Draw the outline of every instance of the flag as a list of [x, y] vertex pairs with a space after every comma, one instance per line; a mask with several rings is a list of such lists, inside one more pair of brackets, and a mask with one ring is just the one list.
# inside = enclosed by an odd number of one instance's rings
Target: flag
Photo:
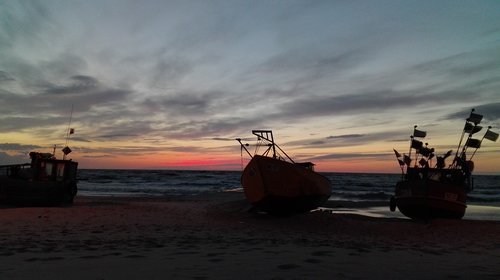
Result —
[[424, 148], [421, 148], [418, 152], [425, 157], [427, 157], [432, 153], [432, 149], [426, 147], [422, 147]]
[[451, 150], [450, 150], [445, 154], [443, 155], [443, 159], [445, 159], [451, 155], [453, 151]]
[[425, 131], [417, 130], [415, 127], [413, 135], [415, 137], [423, 138], [426, 137], [426, 133]]
[[474, 123], [476, 125], [480, 123], [483, 117], [482, 115], [473, 113], [474, 112], [471, 112], [469, 118], [467, 118], [467, 121]]
[[398, 158], [398, 163], [399, 161], [400, 166], [404, 166], [405, 164], [405, 162], [399, 159]]
[[74, 134], [75, 130], [74, 128], [70, 128], [69, 134]]
[[409, 166], [410, 166], [411, 162], [411, 158], [408, 156], [404, 154], [403, 156], [403, 160], [406, 165]]
[[422, 147], [424, 148], [421, 148], [418, 152], [425, 157], [428, 157], [432, 155], [433, 157], [434, 148]]
[[411, 148], [417, 149], [418, 150], [422, 148], [423, 144], [421, 141], [416, 140], [412, 139], [411, 146]]
[[426, 160], [422, 158], [419, 162], [420, 165], [422, 166], [426, 166], [427, 164], [427, 160]]
[[481, 140], [470, 138], [469, 138], [466, 143], [466, 146], [478, 149], [479, 147], [480, 149], [481, 144]]
[[468, 133], [468, 132], [472, 131], [473, 127], [474, 127], [471, 123], [467, 122], [466, 122], [464, 127], [464, 131]]
[[401, 157], [401, 154], [394, 149], [393, 149], [397, 158]]
[[439, 169], [441, 169], [445, 167], [445, 158], [438, 156], [437, 158], [437, 162], [436, 167]]
[[466, 123], [464, 129], [465, 132], [467, 133], [474, 134], [478, 132], [482, 129], [482, 126], [474, 125], [473, 125], [470, 123]]
[[498, 140], [499, 134], [492, 131], [488, 129], [485, 135], [484, 134], [484, 138], [485, 138], [491, 141], [496, 142], [497, 138]]

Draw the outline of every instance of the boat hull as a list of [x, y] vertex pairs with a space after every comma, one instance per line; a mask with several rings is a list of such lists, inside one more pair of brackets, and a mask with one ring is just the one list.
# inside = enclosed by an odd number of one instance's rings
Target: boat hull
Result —
[[466, 190], [462, 187], [451, 184], [435, 181], [428, 179], [422, 179], [413, 181], [404, 181], [397, 183], [394, 202], [401, 213], [410, 218], [415, 219], [433, 219], [437, 218], [460, 219], [464, 216], [466, 209], [466, 201], [467, 197]]
[[247, 200], [260, 210], [273, 214], [289, 214], [307, 212], [320, 206], [331, 196], [331, 184], [329, 180], [323, 176], [311, 170], [305, 168], [299, 165], [268, 157], [255, 155], [245, 168], [241, 177], [241, 181]]
[[18, 179], [14, 179], [6, 177], [0, 177], [0, 202], [5, 204], [20, 205], [32, 205], [36, 206], [47, 205], [55, 205], [68, 204], [72, 203], [77, 191], [76, 183], [70, 182], [38, 181]]

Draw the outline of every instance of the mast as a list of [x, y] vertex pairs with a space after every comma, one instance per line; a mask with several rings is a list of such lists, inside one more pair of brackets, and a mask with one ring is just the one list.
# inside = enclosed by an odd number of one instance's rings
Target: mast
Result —
[[[458, 145], [457, 148], [454, 161], [455, 162], [458, 156], [458, 153], [460, 149], [463, 139], [465, 135], [465, 131], [466, 133], [465, 126], [463, 131]], [[472, 110], [471, 108], [471, 114], [475, 111], [474, 107]], [[466, 121], [466, 126], [467, 124], [467, 119]]]
[[64, 160], [66, 159], [66, 155], [70, 153], [71, 151], [71, 150], [68, 146], [69, 138], [72, 133], [71, 130], [72, 130], [71, 127], [72, 117], [74, 109], [74, 105], [72, 104], [70, 116], [69, 123], [68, 121], [67, 133], [66, 137], [65, 148], [63, 148], [63, 154], [64, 152], [63, 159]]
[[69, 140], [70, 134], [70, 128], [72, 120], [73, 110], [74, 110], [74, 106], [73, 103], [71, 109], [70, 118], [68, 123], [67, 132], [65, 146], [67, 146]]
[[271, 145], [273, 153], [273, 158], [276, 158], [276, 153], [275, 144], [272, 132], [271, 130], [252, 130], [252, 133], [261, 139], [263, 139], [271, 143]]
[[[472, 135], [483, 128], [479, 125], [483, 117], [482, 115], [474, 113], [475, 109], [472, 109], [469, 118], [467, 118], [465, 124], [461, 139], [460, 140], [455, 157], [455, 158], [451, 167], [457, 168], [462, 167], [461, 165], [465, 164], [467, 148], [472, 145], [474, 147], [478, 140], [472, 138]], [[466, 132], [468, 134], [467, 139], [462, 147], [462, 151], [458, 154], [461, 145]], [[476, 150], [480, 147], [477, 145]], [[479, 141], [479, 145], [481, 144]]]
[[273, 154], [273, 158], [277, 159], [276, 148], [277, 148], [293, 163], [295, 163], [287, 153], [282, 149], [274, 142], [273, 134], [271, 130], [252, 130], [252, 134], [256, 135], [259, 139], [259, 140], [262, 139], [267, 141], [271, 143], [270, 146], [272, 149]]

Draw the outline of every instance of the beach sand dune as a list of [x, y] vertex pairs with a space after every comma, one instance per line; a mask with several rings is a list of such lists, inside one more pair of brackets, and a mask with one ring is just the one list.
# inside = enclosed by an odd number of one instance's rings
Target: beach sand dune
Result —
[[0, 279], [260, 279], [500, 279], [500, 223], [493, 221], [441, 220], [416, 222], [407, 219], [379, 218], [319, 211], [289, 217], [275, 217], [251, 212], [241, 193], [224, 193], [201, 196], [165, 198], [77, 197], [72, 207], [0, 208]]

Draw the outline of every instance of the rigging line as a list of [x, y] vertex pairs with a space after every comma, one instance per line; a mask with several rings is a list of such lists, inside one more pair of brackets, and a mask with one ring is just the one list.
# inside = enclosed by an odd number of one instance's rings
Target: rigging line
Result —
[[243, 147], [240, 142], [240, 155], [241, 159], [240, 157], [241, 161], [241, 169], [243, 172]]
[[65, 146], [69, 145], [68, 144], [70, 133], [70, 128], [72, 120], [73, 111], [74, 109], [74, 105], [72, 104], [70, 117], [67, 129], [67, 133], [66, 138]]

